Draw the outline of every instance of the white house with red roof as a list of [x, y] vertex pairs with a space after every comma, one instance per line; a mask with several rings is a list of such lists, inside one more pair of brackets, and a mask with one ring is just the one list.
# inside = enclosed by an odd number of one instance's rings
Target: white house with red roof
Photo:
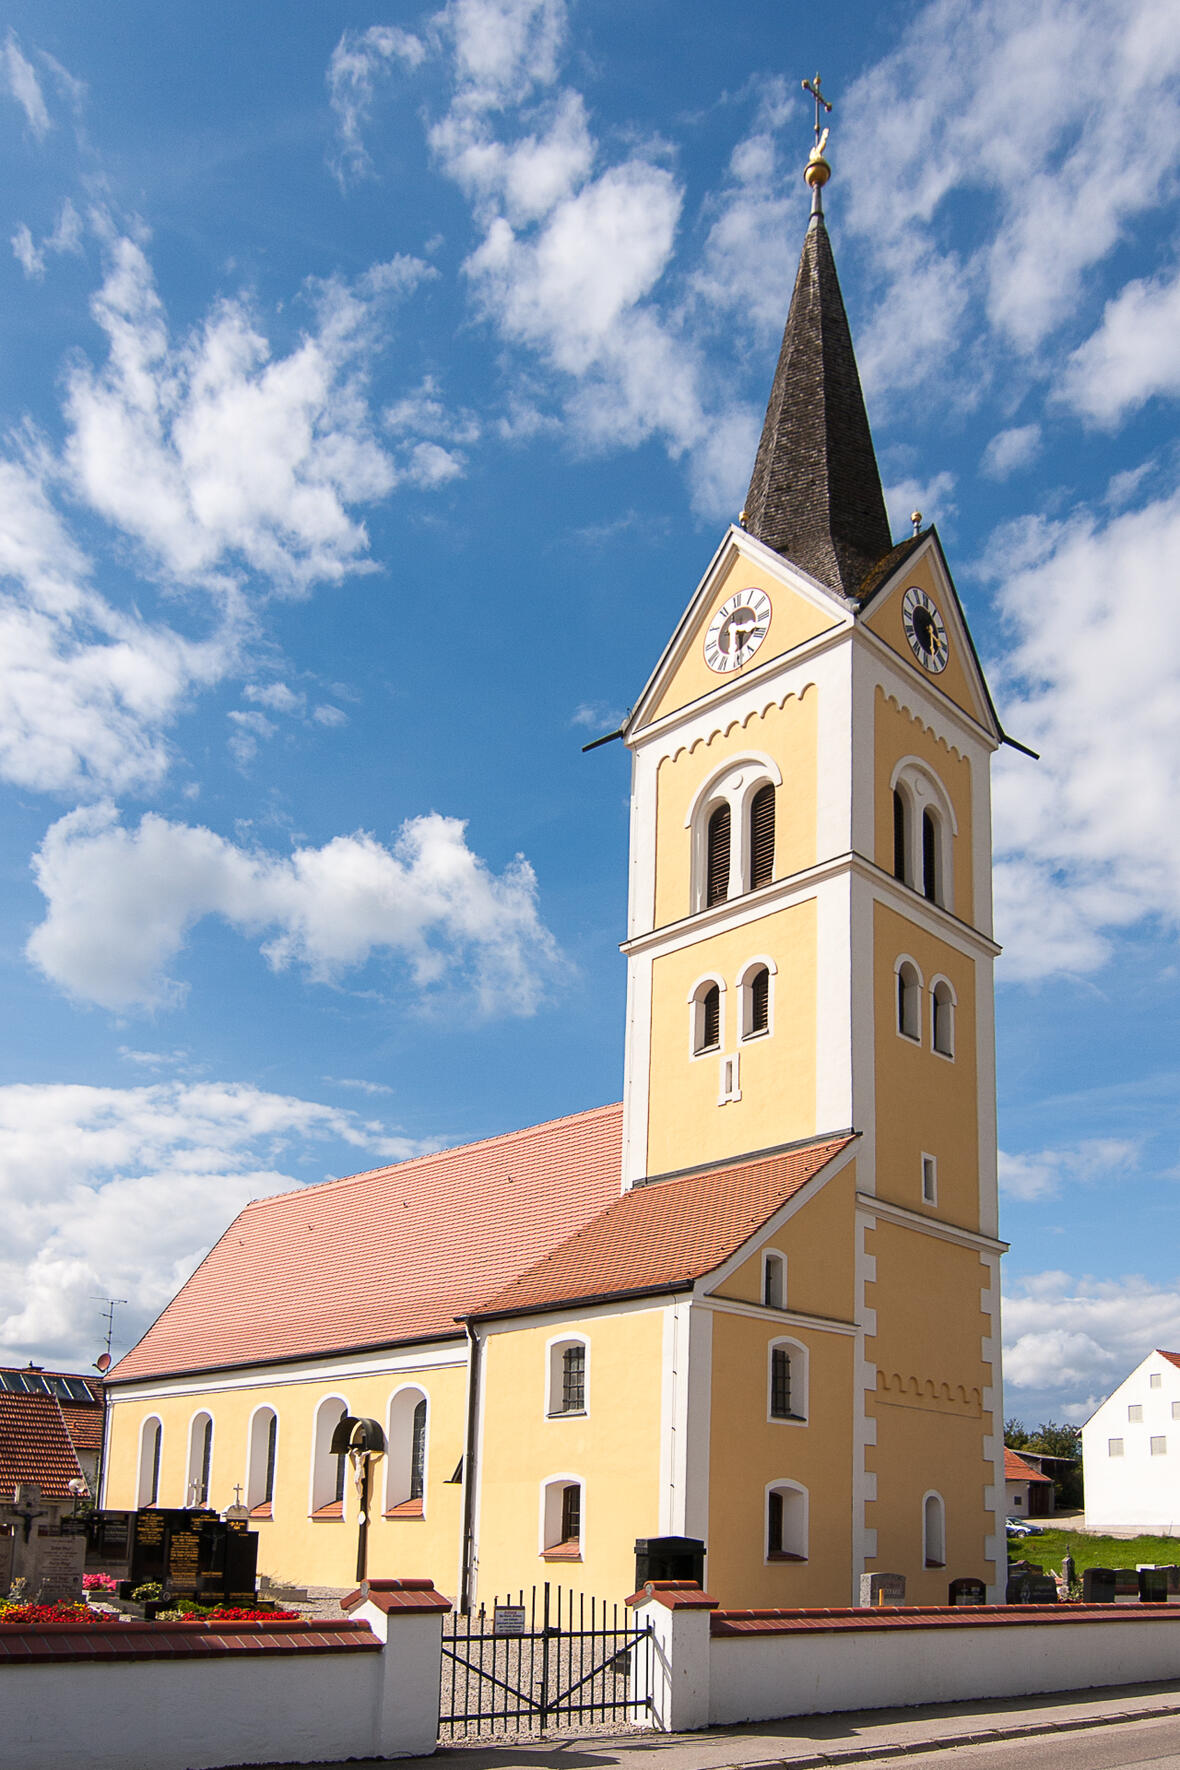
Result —
[[1006, 1446], [1004, 1454], [1005, 1500], [1007, 1516], [1016, 1518], [1046, 1516], [1053, 1511], [1054, 1488], [1052, 1480], [1017, 1452]]
[[1086, 1529], [1139, 1529], [1156, 1534], [1180, 1534], [1180, 1354], [1158, 1349], [1152, 1351], [1093, 1413], [1082, 1428]]

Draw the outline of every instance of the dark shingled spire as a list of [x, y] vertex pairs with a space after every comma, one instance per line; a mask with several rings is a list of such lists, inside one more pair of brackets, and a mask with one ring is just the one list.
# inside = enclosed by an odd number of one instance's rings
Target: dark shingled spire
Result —
[[855, 597], [866, 575], [893, 546], [849, 328], [824, 219], [817, 203], [806, 236], [743, 519], [747, 531], [834, 590]]

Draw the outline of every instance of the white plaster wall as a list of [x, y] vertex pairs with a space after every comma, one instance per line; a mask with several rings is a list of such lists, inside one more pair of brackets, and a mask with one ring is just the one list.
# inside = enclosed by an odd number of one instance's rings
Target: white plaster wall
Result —
[[1177, 1678], [1180, 1673], [1180, 1614], [1077, 1622], [946, 1627], [859, 1632], [720, 1637], [711, 1640], [708, 1722], [714, 1725], [843, 1711], [1020, 1695]]
[[[1144, 1528], [1152, 1532], [1180, 1534], [1180, 1418], [1173, 1418], [1173, 1403], [1180, 1409], [1180, 1370], [1154, 1351], [1097, 1410], [1083, 1429], [1086, 1527], [1090, 1529]], [[1165, 1453], [1152, 1455], [1150, 1445], [1153, 1436], [1165, 1439]], [[1123, 1456], [1110, 1456], [1109, 1440], [1122, 1439]], [[1127, 1410], [1134, 1405], [1142, 1408], [1142, 1422], [1129, 1420]], [[1151, 1374], [1160, 1376], [1160, 1387], [1151, 1388]]]

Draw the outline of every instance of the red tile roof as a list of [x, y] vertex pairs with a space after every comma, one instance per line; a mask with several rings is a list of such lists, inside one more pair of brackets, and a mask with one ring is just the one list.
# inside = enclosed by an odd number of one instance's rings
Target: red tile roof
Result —
[[37, 1482], [45, 1499], [70, 1499], [69, 1480], [82, 1478], [82, 1473], [56, 1399], [51, 1396], [16, 1395], [0, 1390], [0, 1501], [11, 1501], [15, 1484], [21, 1482]]
[[1160, 1349], [1156, 1349], [1158, 1355], [1166, 1359], [1175, 1366], [1180, 1367], [1180, 1354], [1167, 1351]]
[[618, 1198], [610, 1206], [485, 1302], [477, 1314], [488, 1315], [522, 1312], [590, 1298], [676, 1288], [705, 1275], [724, 1262], [790, 1198], [854, 1140], [849, 1134], [776, 1152], [637, 1187]]
[[144, 1337], [109, 1374], [113, 1382], [458, 1334], [456, 1317], [474, 1309], [617, 1198], [620, 1183], [621, 1107], [615, 1104], [466, 1146], [254, 1202], [243, 1211]]
[[1034, 1481], [1049, 1482], [1050, 1478], [1025, 1461], [1017, 1452], [1005, 1446], [1005, 1481], [1029, 1480]]
[[101, 1402], [90, 1406], [79, 1403], [59, 1402], [59, 1406], [67, 1431], [76, 1450], [96, 1453], [101, 1450], [103, 1413]]

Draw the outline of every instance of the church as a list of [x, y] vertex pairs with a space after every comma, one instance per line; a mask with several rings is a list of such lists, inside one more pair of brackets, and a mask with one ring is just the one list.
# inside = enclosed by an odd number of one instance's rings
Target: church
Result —
[[[847, 1606], [866, 1572], [904, 1574], [908, 1604], [945, 1604], [952, 1579], [977, 1577], [1000, 1602], [1006, 1563], [999, 1323], [989, 765], [1004, 737], [934, 528], [893, 541], [821, 200], [830, 172], [820, 141], [806, 165], [813, 205], [745, 508], [724, 536], [619, 735], [632, 755], [623, 1102], [250, 1204], [140, 1341], [110, 1373], [103, 1504], [114, 1508], [244, 1505], [259, 1536], [259, 1570], [275, 1580], [346, 1589], [363, 1554], [371, 1577], [428, 1577], [465, 1609], [549, 1579], [613, 1601], [635, 1589], [637, 1541], [678, 1538], [726, 1606]], [[370, 1464], [368, 1504], [341, 1451], [341, 1420], [376, 1422], [384, 1454]]]

